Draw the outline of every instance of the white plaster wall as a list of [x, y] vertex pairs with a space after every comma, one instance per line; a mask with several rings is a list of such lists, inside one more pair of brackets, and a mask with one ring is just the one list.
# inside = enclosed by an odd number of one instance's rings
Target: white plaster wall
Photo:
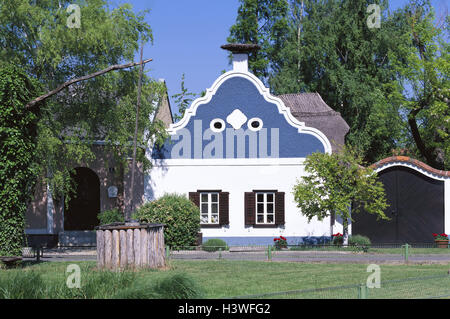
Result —
[[[296, 206], [292, 192], [298, 178], [304, 174], [303, 159], [262, 159], [190, 160], [174, 159], [166, 161], [164, 165], [155, 163], [146, 179], [145, 186], [145, 200], [157, 199], [166, 193], [177, 193], [186, 194], [199, 190], [213, 190], [220, 189], [225, 192], [229, 192], [229, 216], [230, 222], [229, 227], [223, 227], [219, 229], [202, 229], [203, 237], [209, 237], [274, 236], [330, 236], [330, 218], [320, 222], [315, 218], [309, 223]], [[256, 189], [275, 189], [281, 192], [285, 192], [285, 228], [251, 228], [245, 227], [244, 206], [244, 193], [252, 191]]]

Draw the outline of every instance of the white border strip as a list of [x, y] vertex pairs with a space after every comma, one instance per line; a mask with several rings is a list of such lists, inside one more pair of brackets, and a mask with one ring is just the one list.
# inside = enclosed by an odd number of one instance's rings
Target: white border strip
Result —
[[287, 122], [292, 126], [298, 129], [298, 132], [312, 135], [319, 139], [324, 146], [325, 152], [331, 154], [332, 150], [331, 145], [327, 137], [320, 131], [315, 128], [305, 126], [305, 123], [300, 121], [292, 115], [290, 109], [284, 105], [281, 99], [272, 95], [269, 89], [264, 86], [264, 85], [256, 76], [249, 72], [237, 71], [232, 70], [225, 73], [215, 80], [211, 88], [207, 89], [205, 95], [193, 101], [190, 107], [186, 109], [184, 117], [179, 121], [170, 125], [167, 131], [170, 135], [174, 135], [180, 129], [184, 128], [189, 122], [191, 117], [196, 115], [197, 109], [200, 105], [208, 103], [221, 85], [227, 80], [234, 77], [241, 77], [246, 79], [253, 83], [259, 92], [267, 102], [276, 104], [280, 114], [284, 115]]
[[414, 163], [399, 161], [393, 161], [382, 165], [374, 169], [377, 173], [388, 168], [395, 166], [401, 166], [409, 168], [417, 171], [426, 176], [436, 180], [442, 180], [440, 181], [450, 180], [450, 177], [447, 177], [431, 173], [428, 171], [418, 166], [413, 164]]
[[152, 159], [152, 167], [180, 166], [294, 166], [303, 165], [305, 158], [231, 158], [209, 159]]

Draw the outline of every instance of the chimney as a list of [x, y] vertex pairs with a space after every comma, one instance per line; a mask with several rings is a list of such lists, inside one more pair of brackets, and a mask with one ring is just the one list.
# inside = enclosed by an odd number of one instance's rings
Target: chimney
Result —
[[256, 44], [228, 44], [220, 46], [221, 48], [229, 51], [232, 53], [232, 59], [233, 71], [248, 72], [248, 54], [255, 51], [259, 50], [260, 46]]

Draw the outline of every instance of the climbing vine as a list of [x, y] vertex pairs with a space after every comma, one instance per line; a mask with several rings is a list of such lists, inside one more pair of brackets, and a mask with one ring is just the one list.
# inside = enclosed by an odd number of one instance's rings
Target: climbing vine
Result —
[[23, 70], [12, 64], [0, 63], [0, 186], [0, 256], [21, 256], [21, 250], [23, 245], [25, 222], [25, 213], [32, 194], [37, 175], [39, 171], [35, 159], [38, 114], [25, 109], [25, 104], [39, 94], [37, 82], [29, 78]]

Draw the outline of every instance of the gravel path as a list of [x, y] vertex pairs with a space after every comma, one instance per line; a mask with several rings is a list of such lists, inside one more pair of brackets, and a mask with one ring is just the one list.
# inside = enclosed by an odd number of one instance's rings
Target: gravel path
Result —
[[[272, 261], [295, 262], [304, 262], [309, 263], [313, 262], [330, 263], [372, 263], [381, 264], [385, 263], [392, 264], [403, 264], [405, 260], [404, 256], [400, 254], [379, 254], [347, 252], [313, 251], [272, 251]], [[230, 260], [243, 260], [268, 261], [267, 252], [264, 250], [245, 251], [235, 250], [219, 252], [209, 252], [198, 250], [193, 251], [171, 251], [170, 259], [195, 260], [215, 260], [219, 259]], [[87, 260], [92, 261], [96, 260], [96, 249], [81, 249], [59, 250], [46, 250], [41, 258], [42, 261], [82, 261]], [[446, 264], [450, 264], [450, 253], [448, 254], [419, 254], [409, 255], [408, 263], [425, 263], [429, 264], [433, 263]]]

